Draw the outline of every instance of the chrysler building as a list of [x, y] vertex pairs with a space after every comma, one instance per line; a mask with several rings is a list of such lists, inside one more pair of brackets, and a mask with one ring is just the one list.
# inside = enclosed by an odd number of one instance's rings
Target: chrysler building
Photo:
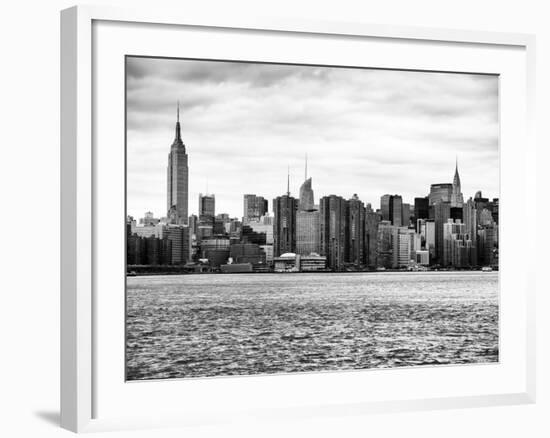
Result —
[[456, 160], [454, 179], [453, 179], [451, 197], [450, 202], [451, 200], [451, 207], [463, 207], [463, 195], [461, 191], [461, 184], [459, 175], [458, 170], [458, 165]]

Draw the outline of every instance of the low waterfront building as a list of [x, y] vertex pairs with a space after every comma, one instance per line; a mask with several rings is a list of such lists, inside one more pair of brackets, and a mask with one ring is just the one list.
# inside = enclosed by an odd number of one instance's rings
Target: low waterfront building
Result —
[[274, 272], [299, 272], [299, 262], [300, 256], [294, 253], [285, 253], [277, 257], [274, 257], [273, 264], [274, 262]]
[[322, 271], [326, 270], [327, 260], [326, 256], [321, 256], [313, 252], [312, 254], [300, 256], [300, 266], [299, 264], [300, 271], [305, 272]]
[[238, 264], [243, 263], [251, 263], [254, 267], [265, 266], [266, 264], [266, 254], [259, 245], [251, 243], [242, 243], [238, 244], [232, 244], [230, 247], [230, 256], [233, 262]]
[[204, 253], [209, 250], [216, 249], [225, 249], [229, 250], [230, 244], [230, 238], [223, 236], [216, 236], [218, 237], [213, 237], [201, 240], [201, 249], [204, 258]]
[[207, 259], [212, 267], [218, 267], [222, 264], [225, 264], [230, 254], [230, 239], [225, 236], [219, 236], [202, 239], [200, 243], [200, 253], [202, 258]]
[[274, 272], [303, 272], [324, 271], [327, 267], [327, 257], [314, 253], [307, 255], [302, 255], [294, 253], [286, 253], [278, 257], [274, 257]]
[[230, 264], [224, 264], [220, 266], [220, 271], [223, 273], [249, 273], [253, 272], [253, 267], [251, 263], [232, 263]]
[[273, 249], [273, 245], [261, 245], [260, 248], [264, 251], [266, 259], [266, 263], [269, 265], [273, 264], [274, 253]]
[[227, 263], [230, 253], [229, 249], [210, 249], [205, 252], [205, 256], [208, 260], [211, 267], [216, 268], [220, 267], [223, 264]]

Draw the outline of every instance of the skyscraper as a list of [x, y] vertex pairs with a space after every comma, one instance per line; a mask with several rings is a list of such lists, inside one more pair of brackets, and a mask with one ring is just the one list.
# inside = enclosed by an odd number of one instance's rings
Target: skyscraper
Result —
[[399, 195], [392, 195], [386, 194], [381, 197], [381, 206], [382, 220], [390, 221], [392, 225], [401, 226], [403, 222], [403, 208], [402, 197]]
[[391, 223], [392, 217], [392, 210], [391, 212], [392, 206], [392, 195], [386, 194], [382, 196], [381, 195], [380, 205], [380, 209], [382, 217], [381, 219], [384, 221], [390, 221]]
[[438, 202], [434, 204], [435, 240], [435, 254], [437, 259], [440, 264], [443, 262], [443, 256], [444, 242], [443, 231], [444, 225], [451, 217], [451, 211], [450, 202]]
[[205, 194], [199, 193], [199, 205], [198, 207], [199, 217], [203, 216], [207, 216], [213, 218], [215, 217], [215, 194]]
[[319, 203], [320, 207], [320, 250], [322, 255], [327, 257], [327, 266], [333, 270], [338, 271], [343, 270], [345, 259], [347, 243], [346, 239], [347, 211], [347, 202], [344, 198], [334, 195], [322, 197]]
[[177, 265], [184, 264], [189, 260], [191, 252], [191, 245], [190, 232], [188, 226], [168, 225], [164, 231], [166, 238], [170, 243], [170, 254], [169, 256], [171, 264]]
[[377, 234], [377, 266], [390, 269], [398, 267], [398, 238], [399, 228], [392, 225], [390, 221], [381, 221], [378, 226]]
[[451, 207], [455, 207], [462, 208], [464, 203], [463, 199], [463, 195], [461, 191], [461, 184], [459, 175], [458, 170], [458, 165], [456, 161], [454, 178], [453, 179], [451, 195], [450, 201]]
[[199, 214], [198, 231], [198, 239], [200, 240], [211, 237], [215, 234], [214, 230], [215, 220], [215, 195], [211, 194], [204, 194], [200, 193], [199, 195], [198, 210]]
[[410, 204], [406, 203], [403, 203], [402, 206], [402, 223], [401, 221], [402, 226], [408, 227], [410, 224], [411, 208]]
[[302, 255], [309, 255], [312, 253], [319, 253], [320, 249], [319, 246], [320, 242], [319, 237], [319, 212], [315, 209], [314, 198], [314, 193], [312, 187], [312, 178], [307, 178], [307, 157], [306, 155], [305, 174], [305, 178], [304, 182], [301, 186], [299, 191], [300, 195], [296, 217], [297, 230], [296, 239], [296, 253]]
[[320, 253], [320, 241], [319, 232], [320, 220], [319, 211], [314, 210], [310, 211], [304, 211], [298, 210], [296, 214], [296, 246], [295, 253], [302, 255], [309, 255], [312, 253]]
[[298, 203], [297, 199], [288, 195], [284, 195], [278, 197], [273, 200], [273, 208], [274, 220], [273, 227], [274, 249], [274, 256], [277, 257], [285, 253], [294, 252], [296, 247], [296, 215]]
[[478, 256], [478, 264], [486, 266], [490, 266], [498, 263], [498, 243], [497, 228], [495, 224], [482, 225], [478, 231], [477, 235], [478, 246], [477, 250]]
[[[415, 223], [417, 224], [419, 219], [429, 219], [429, 202], [428, 197], [414, 197], [414, 213]], [[417, 232], [419, 231], [417, 228]]]
[[429, 205], [433, 205], [438, 202], [450, 202], [453, 189], [453, 185], [449, 183], [439, 183], [437, 184], [432, 184], [430, 188], [430, 192], [428, 197], [429, 199]]
[[406, 227], [399, 227], [397, 234], [397, 267], [407, 267], [410, 263], [412, 258], [413, 250], [414, 230], [407, 229]]
[[179, 104], [178, 102], [177, 113], [177, 119], [175, 135], [168, 158], [167, 175], [167, 214], [171, 220], [177, 224], [188, 224], [188, 192], [189, 188], [188, 179], [188, 158], [185, 146], [181, 138], [181, 128], [179, 118]]
[[274, 199], [273, 202], [273, 215], [274, 213], [273, 227], [274, 249], [273, 247], [274, 256], [277, 257], [285, 253], [294, 252], [296, 247], [296, 216], [298, 205], [298, 200], [290, 195], [289, 186], [289, 182], [287, 179], [287, 193]]
[[372, 211], [367, 211], [365, 215], [365, 245], [366, 263], [369, 268], [375, 268], [377, 264], [377, 246], [378, 230], [378, 226], [381, 220], [381, 216], [377, 213]]
[[268, 201], [261, 196], [258, 196], [254, 194], [245, 194], [243, 197], [243, 222], [259, 221], [261, 217], [268, 213]]
[[393, 205], [393, 211], [392, 224], [399, 227], [403, 225], [402, 222], [403, 210], [402, 197], [399, 195], [394, 195], [393, 198], [392, 207]]
[[444, 246], [442, 262], [443, 266], [452, 266], [458, 268], [462, 268], [472, 266], [475, 258], [474, 254], [476, 250], [472, 243], [471, 237], [467, 233], [465, 224], [458, 219], [457, 220], [449, 219], [444, 225], [443, 234]]
[[354, 194], [352, 198], [348, 200], [348, 231], [347, 258], [347, 262], [355, 264], [357, 266], [364, 265], [366, 262], [365, 247], [365, 208], [363, 202], [359, 200], [357, 194]]
[[[477, 240], [477, 219], [478, 215], [475, 206], [475, 202], [470, 198], [463, 206], [463, 221], [465, 225], [466, 229], [466, 233], [469, 234], [473, 246], [477, 248], [478, 245]], [[473, 251], [472, 254], [471, 265], [473, 266], [477, 265], [477, 251]]]
[[307, 177], [307, 157], [306, 155], [305, 168], [305, 175], [304, 182], [301, 186], [299, 192], [299, 210], [304, 211], [310, 211], [314, 209], [314, 193], [312, 187], [312, 179]]

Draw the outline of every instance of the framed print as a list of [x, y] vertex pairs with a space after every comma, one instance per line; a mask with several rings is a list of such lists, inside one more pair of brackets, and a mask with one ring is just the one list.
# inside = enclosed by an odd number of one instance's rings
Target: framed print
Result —
[[520, 256], [532, 242], [519, 242], [512, 223], [516, 214], [534, 202], [534, 146], [531, 133], [534, 44], [533, 36], [350, 24], [244, 20], [233, 22], [182, 14], [74, 7], [62, 12], [62, 427], [77, 431], [217, 423], [249, 418], [267, 419], [534, 402], [534, 277], [527, 258]]

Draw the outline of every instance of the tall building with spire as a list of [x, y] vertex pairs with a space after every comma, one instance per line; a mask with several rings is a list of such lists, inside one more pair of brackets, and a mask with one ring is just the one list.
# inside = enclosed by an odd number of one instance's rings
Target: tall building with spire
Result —
[[301, 185], [299, 193], [299, 209], [302, 211], [309, 211], [314, 209], [314, 193], [312, 187], [312, 179], [307, 177], [307, 154], [305, 160], [305, 176], [304, 183]]
[[455, 172], [452, 185], [451, 197], [450, 201], [451, 203], [451, 207], [455, 207], [462, 208], [464, 203], [463, 196], [461, 189], [461, 185], [460, 178], [458, 170], [458, 164], [456, 159]]
[[170, 222], [185, 225], [188, 223], [188, 196], [189, 184], [188, 179], [189, 175], [188, 164], [188, 157], [185, 146], [181, 137], [181, 127], [179, 117], [179, 101], [177, 107], [177, 119], [175, 133], [175, 138], [171, 146], [170, 152], [168, 156], [167, 177], [167, 211]]
[[273, 236], [274, 240], [273, 249], [274, 256], [277, 257], [285, 253], [294, 253], [296, 246], [296, 215], [298, 207], [298, 200], [290, 195], [289, 180], [289, 172], [287, 178], [287, 191], [285, 195], [277, 197], [273, 201]]
[[319, 253], [320, 249], [319, 230], [319, 219], [320, 221], [319, 211], [315, 208], [314, 199], [314, 195], [312, 187], [312, 179], [307, 176], [307, 156], [306, 154], [304, 182], [300, 188], [300, 195], [298, 203], [298, 210], [296, 214], [296, 253], [302, 255], [309, 255], [313, 253]]

